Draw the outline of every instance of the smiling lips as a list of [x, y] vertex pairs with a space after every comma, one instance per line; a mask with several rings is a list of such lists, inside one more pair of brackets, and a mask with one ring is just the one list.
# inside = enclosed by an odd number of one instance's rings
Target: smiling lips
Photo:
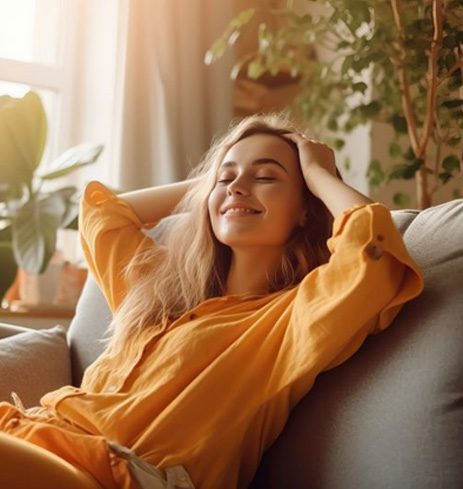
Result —
[[259, 214], [262, 212], [255, 209], [245, 206], [232, 205], [225, 207], [225, 209], [221, 211], [221, 214], [225, 216], [247, 216], [252, 215]]

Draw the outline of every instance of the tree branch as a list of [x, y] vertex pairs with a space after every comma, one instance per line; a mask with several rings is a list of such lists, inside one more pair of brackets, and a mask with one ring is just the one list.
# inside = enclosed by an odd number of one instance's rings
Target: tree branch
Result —
[[438, 69], [437, 64], [437, 58], [442, 42], [442, 0], [433, 0], [432, 7], [434, 31], [428, 63], [428, 70], [426, 75], [426, 79], [428, 87], [427, 98], [427, 106], [424, 131], [420, 143], [418, 157], [423, 157], [426, 151], [427, 144], [433, 128], [435, 115], [436, 96], [437, 88], [437, 73]]
[[396, 63], [392, 60], [393, 64], [396, 64], [402, 95], [401, 100], [404, 113], [407, 123], [407, 128], [411, 146], [415, 154], [418, 154], [419, 144], [416, 124], [413, 110], [413, 106], [411, 98], [407, 72], [405, 66], [406, 53], [403, 44], [404, 35], [400, 15], [400, 0], [391, 0], [391, 6], [395, 22], [398, 32], [398, 37], [397, 46], [400, 57], [400, 60]]
[[434, 185], [429, 194], [433, 195], [439, 187], [438, 183], [438, 175], [441, 156], [441, 153], [443, 141], [440, 127], [438, 122], [436, 119], [436, 133], [437, 137], [436, 144], [436, 152], [434, 164], [434, 170], [433, 174], [434, 178]]
[[421, 209], [428, 208], [431, 204], [431, 196], [428, 187], [426, 160], [426, 153], [428, 142], [434, 126], [437, 85], [437, 58], [442, 42], [442, 0], [432, 0], [433, 38], [431, 44], [431, 48], [428, 60], [428, 70], [426, 76], [428, 88], [426, 108], [425, 126], [419, 146], [417, 157], [424, 159], [424, 164], [419, 170], [416, 175], [417, 196], [418, 204]]

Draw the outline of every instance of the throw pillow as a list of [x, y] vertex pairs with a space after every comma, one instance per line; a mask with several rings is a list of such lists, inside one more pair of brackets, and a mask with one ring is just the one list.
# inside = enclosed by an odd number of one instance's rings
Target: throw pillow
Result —
[[66, 329], [62, 326], [58, 325], [49, 329], [39, 330], [32, 330], [5, 338], [0, 340], [0, 401], [12, 402], [11, 392], [15, 392], [19, 397], [26, 408], [38, 405], [41, 397], [46, 393], [71, 383], [71, 371], [69, 351], [66, 336]]

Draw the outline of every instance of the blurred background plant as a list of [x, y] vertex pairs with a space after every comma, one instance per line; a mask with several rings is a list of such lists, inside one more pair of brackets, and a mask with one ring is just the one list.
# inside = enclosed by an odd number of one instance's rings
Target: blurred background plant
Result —
[[0, 298], [14, 279], [18, 266], [33, 274], [42, 274], [46, 269], [56, 249], [57, 232], [59, 228], [68, 228], [77, 229], [78, 199], [76, 186], [67, 186], [45, 191], [45, 184], [69, 174], [82, 167], [95, 162], [103, 150], [103, 145], [82, 144], [69, 149], [46, 167], [46, 171], [39, 171], [47, 136], [47, 121], [45, 111], [39, 95], [33, 91], [29, 91], [23, 98], [16, 98], [0, 95], [0, 260], [2, 272], [0, 279]]
[[[280, 2], [283, 6], [265, 11], [278, 21], [271, 26], [262, 21], [257, 30], [256, 47], [237, 59], [230, 76], [235, 79], [241, 76], [256, 80], [269, 75], [287, 74], [297, 81], [298, 89], [288, 109], [308, 125], [324, 132], [326, 140], [339, 150], [345, 145], [345, 135], [358, 126], [373, 121], [385, 123], [392, 129], [392, 138], [388, 144], [388, 162], [374, 158], [370, 160], [367, 176], [371, 189], [387, 185], [394, 180], [415, 180], [416, 206], [422, 209], [431, 206], [437, 190], [462, 174], [463, 90], [463, 0], [442, 1], [402, 0], [307, 0], [296, 2]], [[209, 64], [222, 57], [228, 48], [236, 43], [259, 9], [251, 8], [240, 12], [206, 53], [205, 62]], [[392, 198], [397, 206], [406, 206], [411, 202], [408, 194], [399, 192]], [[329, 53], [326, 60], [313, 55], [317, 48]], [[461, 197], [460, 188], [453, 190], [453, 198]]]

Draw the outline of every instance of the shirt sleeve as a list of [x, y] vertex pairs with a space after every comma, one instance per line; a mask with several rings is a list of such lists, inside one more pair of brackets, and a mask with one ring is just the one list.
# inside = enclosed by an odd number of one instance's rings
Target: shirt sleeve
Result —
[[302, 374], [311, 370], [325, 371], [341, 364], [358, 350], [368, 334], [377, 334], [389, 326], [405, 303], [419, 295], [424, 286], [422, 273], [407, 251], [403, 240], [392, 219], [389, 209], [382, 204], [375, 203], [366, 205], [358, 205], [344, 211], [334, 220], [332, 237], [327, 242], [331, 255], [329, 262], [310, 272], [298, 286], [291, 318], [290, 347], [294, 370]]
[[155, 246], [155, 242], [141, 230], [153, 227], [157, 223], [143, 223], [128, 203], [121, 199], [103, 184], [97, 181], [92, 181], [86, 185], [80, 202], [79, 223], [79, 236], [82, 247], [89, 269], [103, 293], [112, 312], [116, 310], [126, 295], [127, 287], [122, 274], [124, 268], [135, 255], [147, 248]]

